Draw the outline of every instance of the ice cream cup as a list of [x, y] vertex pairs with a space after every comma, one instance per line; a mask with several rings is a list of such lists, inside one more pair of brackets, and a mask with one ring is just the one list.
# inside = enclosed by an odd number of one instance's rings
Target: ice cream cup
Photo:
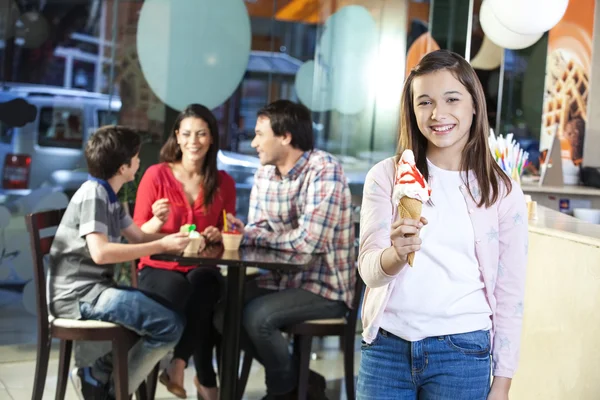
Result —
[[239, 249], [243, 236], [241, 233], [233, 232], [222, 232], [222, 240], [223, 246], [226, 251], [235, 251]]
[[188, 233], [189, 231], [190, 226], [192, 226], [192, 224], [185, 224], [180, 227], [180, 232], [183, 233]]
[[194, 256], [197, 255], [200, 249], [201, 244], [203, 243], [203, 239], [200, 234], [196, 231], [192, 231], [189, 236], [190, 240], [190, 241], [184, 250], [184, 255], [190, 256]]

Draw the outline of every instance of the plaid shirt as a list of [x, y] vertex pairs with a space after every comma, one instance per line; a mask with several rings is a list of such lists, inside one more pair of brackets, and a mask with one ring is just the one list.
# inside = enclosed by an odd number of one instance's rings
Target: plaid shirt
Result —
[[245, 229], [244, 244], [266, 247], [282, 250], [313, 254], [324, 254], [322, 260], [309, 269], [298, 273], [268, 273], [260, 277], [258, 281], [260, 287], [276, 290], [295, 288], [301, 288], [331, 300], [344, 301], [349, 307], [352, 300], [356, 276], [354, 246], [354, 229], [352, 219], [351, 194], [340, 163], [332, 155], [320, 150], [305, 152], [286, 176], [281, 176], [275, 166], [262, 166], [256, 173], [253, 187], [251, 192], [248, 224]]

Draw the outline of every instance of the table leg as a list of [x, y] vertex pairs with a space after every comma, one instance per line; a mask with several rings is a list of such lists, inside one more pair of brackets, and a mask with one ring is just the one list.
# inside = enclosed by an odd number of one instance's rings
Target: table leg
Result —
[[242, 314], [244, 303], [244, 291], [246, 267], [229, 267], [227, 273], [227, 293], [222, 342], [220, 377], [220, 400], [236, 400], [240, 350], [240, 334]]

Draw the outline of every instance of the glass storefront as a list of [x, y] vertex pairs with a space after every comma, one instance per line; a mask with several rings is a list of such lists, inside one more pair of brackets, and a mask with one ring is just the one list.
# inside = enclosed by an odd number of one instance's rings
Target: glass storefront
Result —
[[[238, 214], [245, 219], [254, 172], [260, 163], [251, 145], [258, 108], [280, 98], [301, 102], [311, 108], [317, 147], [331, 152], [342, 161], [358, 205], [362, 191], [362, 181], [371, 166], [396, 152], [400, 97], [405, 76], [426, 52], [439, 48], [451, 49], [472, 60], [485, 89], [491, 126], [503, 133], [513, 132], [522, 143], [538, 149], [548, 35], [531, 48], [519, 51], [504, 51], [487, 43], [477, 17], [482, 0], [224, 0], [212, 2], [195, 0], [48, 0], [39, 2], [0, 0], [0, 106], [23, 98], [29, 105], [16, 113], [0, 113], [0, 172], [3, 182], [0, 199], [11, 212], [11, 220], [1, 227], [9, 230], [2, 237], [3, 254], [21, 254], [0, 263], [0, 285], [23, 288], [32, 276], [26, 271], [28, 247], [21, 215], [39, 206], [36, 199], [59, 191], [67, 195], [55, 203], [66, 200], [87, 177], [82, 150], [89, 135], [102, 125], [117, 123], [137, 128], [144, 136], [140, 174], [150, 165], [157, 162], [159, 149], [169, 133], [175, 116], [187, 103], [202, 103], [212, 109], [219, 122], [221, 152], [218, 164], [235, 178], [238, 191]], [[129, 202], [135, 193], [128, 189]]]

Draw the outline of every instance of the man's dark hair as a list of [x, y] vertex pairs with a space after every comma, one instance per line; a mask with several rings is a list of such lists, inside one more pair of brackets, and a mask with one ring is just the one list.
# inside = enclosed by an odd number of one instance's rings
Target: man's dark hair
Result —
[[313, 134], [311, 112], [303, 105], [287, 100], [278, 100], [258, 110], [257, 117], [265, 117], [269, 118], [272, 130], [276, 136], [282, 136], [289, 132], [292, 138], [291, 143], [292, 147], [305, 151], [313, 150], [314, 146], [314, 138]]
[[107, 180], [115, 176], [121, 166], [125, 164], [129, 166], [133, 157], [139, 153], [141, 145], [141, 139], [138, 133], [133, 129], [123, 126], [112, 125], [99, 128], [89, 139], [86, 146], [85, 153], [89, 174], [100, 179]]

